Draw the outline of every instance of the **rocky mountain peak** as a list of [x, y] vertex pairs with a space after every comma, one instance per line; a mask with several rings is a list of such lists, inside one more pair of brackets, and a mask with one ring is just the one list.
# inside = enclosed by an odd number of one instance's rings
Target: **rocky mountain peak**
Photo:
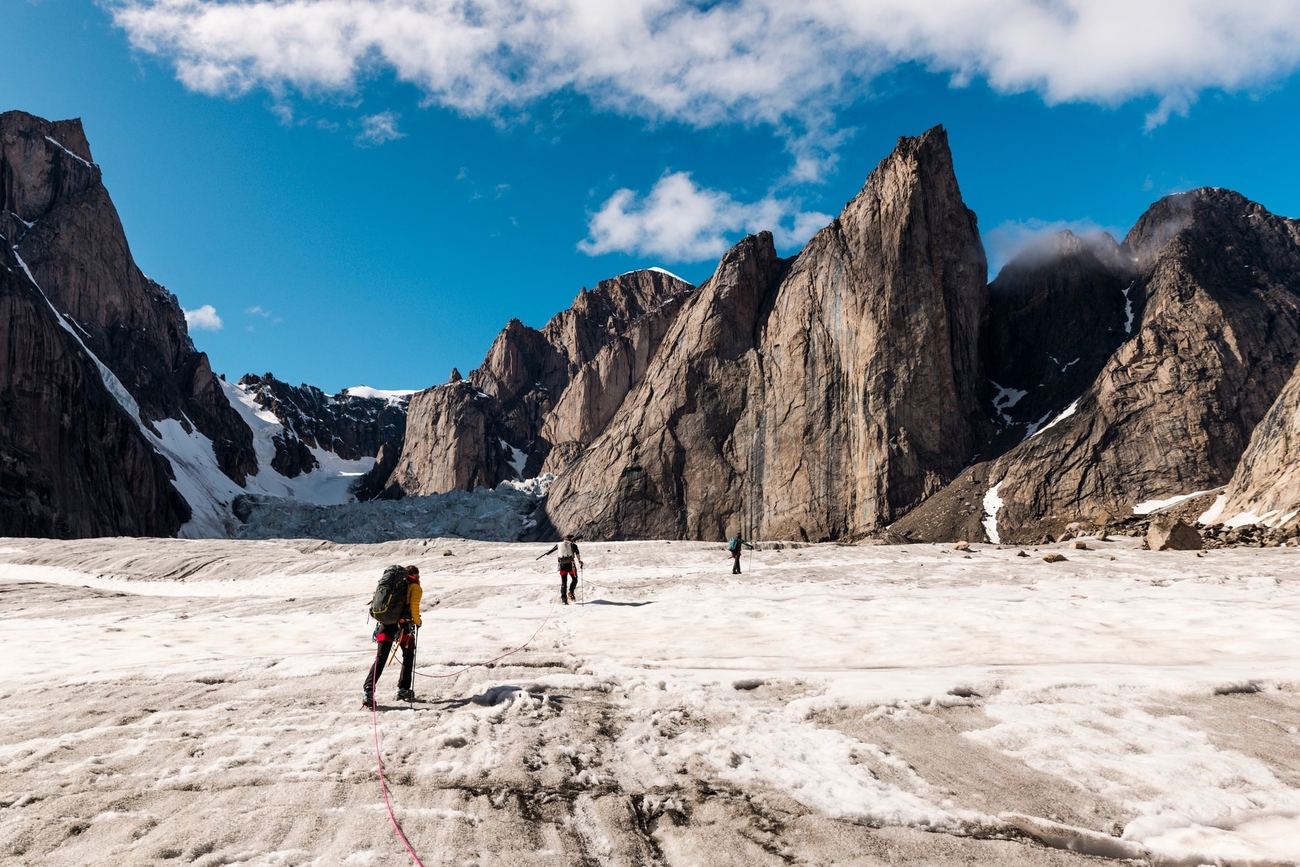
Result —
[[728, 251], [711, 278], [687, 299], [644, 377], [585, 455], [552, 486], [549, 503], [555, 525], [606, 538], [724, 538], [733, 531], [779, 538], [828, 539], [869, 533], [958, 473], [973, 451], [971, 427], [979, 383], [978, 328], [985, 304], [985, 261], [974, 216], [962, 203], [944, 130], [938, 128], [905, 140], [867, 177], [862, 192], [790, 262], [777, 257], [769, 233], [750, 236]]

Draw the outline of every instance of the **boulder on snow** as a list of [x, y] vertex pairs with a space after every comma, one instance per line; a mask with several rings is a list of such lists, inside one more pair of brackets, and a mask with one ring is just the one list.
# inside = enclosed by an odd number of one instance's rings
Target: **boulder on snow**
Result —
[[1088, 547], [1085, 541], [1081, 539], [1075, 539], [1070, 542], [1068, 547], [1073, 550], [1087, 550]]
[[1151, 521], [1145, 538], [1149, 549], [1153, 551], [1176, 550], [1202, 550], [1203, 544], [1200, 534], [1194, 529], [1180, 520], [1156, 519]]
[[1050, 563], [1067, 562], [1067, 558], [1061, 554], [1056, 552], [1052, 552], [1045, 555], [1042, 559], [1046, 562]]

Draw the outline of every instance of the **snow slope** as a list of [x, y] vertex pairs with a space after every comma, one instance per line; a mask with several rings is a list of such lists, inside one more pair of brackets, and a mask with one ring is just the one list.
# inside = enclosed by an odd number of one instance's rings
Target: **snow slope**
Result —
[[[386, 816], [375, 773], [371, 715], [356, 708], [360, 682], [373, 652], [364, 606], [385, 563], [418, 562], [427, 599], [418, 670], [422, 704], [391, 703], [395, 671], [383, 675], [378, 733], [397, 817], [425, 864], [831, 864], [1022, 865], [1099, 863], [1060, 846], [1169, 864], [1282, 864], [1300, 861], [1300, 587], [1295, 549], [1227, 549], [1195, 554], [1140, 551], [1132, 540], [1093, 542], [1058, 565], [985, 545], [965, 554], [938, 547], [785, 546], [746, 554], [744, 576], [732, 576], [723, 546], [661, 542], [584, 544], [584, 605], [556, 606], [553, 558], [534, 559], [549, 546], [432, 540], [349, 546], [327, 543], [108, 539], [79, 541], [0, 540], [0, 861], [27, 864], [410, 864]], [[512, 649], [536, 632], [532, 646], [492, 668], [456, 669]]]

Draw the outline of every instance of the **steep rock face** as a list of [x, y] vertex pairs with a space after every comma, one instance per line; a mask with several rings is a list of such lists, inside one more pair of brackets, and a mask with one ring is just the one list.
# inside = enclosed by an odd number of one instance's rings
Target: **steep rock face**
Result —
[[768, 234], [749, 237], [726, 255], [714, 276], [685, 302], [643, 378], [587, 453], [551, 488], [547, 506], [555, 527], [604, 538], [720, 538], [737, 531], [768, 537], [827, 539], [865, 534], [877, 529], [955, 476], [973, 454], [978, 391], [982, 383], [977, 337], [986, 302], [986, 266], [974, 216], [961, 202], [945, 134], [937, 127], [916, 139], [903, 139], [836, 221], [813, 238], [792, 264], [778, 259]]
[[384, 487], [384, 498], [441, 493], [457, 489], [472, 490], [476, 487], [494, 487], [508, 475], [507, 453], [502, 443], [492, 439], [494, 421], [500, 411], [498, 402], [465, 380], [433, 387], [412, 396], [407, 423], [408, 433], [401, 454]]
[[[1071, 521], [1128, 514], [1136, 503], [1214, 488], [1229, 482], [1255, 427], [1276, 400], [1300, 359], [1300, 223], [1275, 216], [1234, 192], [1203, 189], [1160, 200], [1139, 220], [1124, 242], [1138, 273], [1133, 291], [1143, 300], [1141, 326], [1112, 356], [1094, 382], [1061, 414], [993, 463], [971, 468], [967, 475], [984, 475], [1002, 502], [992, 526], [1001, 541], [1028, 542], [1059, 531]], [[959, 504], [941, 495], [892, 528], [906, 538], [932, 538], [928, 529], [953, 526], [941, 513], [953, 513]], [[963, 479], [953, 494], [982, 501]]]
[[1136, 277], [1131, 257], [1107, 234], [1081, 238], [1066, 230], [1032, 246], [1007, 263], [989, 287], [989, 316], [982, 337], [985, 368], [989, 384], [984, 407], [993, 426], [984, 457], [994, 456], [1018, 444], [1067, 406], [1095, 380], [1112, 355], [1140, 321], [1142, 299], [1133, 297]]
[[1278, 525], [1293, 525], [1300, 513], [1300, 366], [1264, 418], [1255, 428], [1247, 448], [1227, 488], [1224, 505], [1218, 510], [1220, 519], [1249, 518]]
[[[593, 290], [582, 290], [570, 308], [555, 315], [541, 331], [511, 320], [494, 341], [482, 364], [462, 382], [456, 374], [449, 383], [413, 397], [405, 448], [390, 481], [381, 486], [385, 496], [438, 493], [477, 485], [492, 487], [504, 480], [538, 475], [542, 470], [566, 466], [602, 430], [618, 404], [644, 372], [670, 322], [693, 287], [666, 272], [645, 269], [603, 281]], [[571, 398], [567, 392], [575, 382], [578, 390]]]
[[222, 471], [239, 484], [257, 468], [251, 433], [218, 388], [205, 355], [194, 350], [176, 297], [143, 275], [134, 263], [124, 233], [78, 121], [49, 122], [21, 112], [0, 114], [0, 229], [53, 306], [74, 321], [87, 348], [113, 372], [138, 403], [145, 424], [169, 418], [187, 420], [210, 440]]
[[[645, 369], [634, 364], [636, 349], [652, 355], [665, 323], [676, 313], [678, 300], [694, 288], [669, 273], [647, 268], [602, 281], [592, 290], [583, 289], [569, 308], [556, 314], [539, 332], [513, 319], [497, 338], [480, 367], [470, 374], [470, 383], [498, 401], [497, 435], [528, 457], [524, 476], [537, 475], [556, 442], [575, 442], [585, 445], [601, 430], [609, 418], [596, 419], [615, 398], [592, 402], [591, 390], [609, 385], [613, 392], [626, 392], [616, 360], [608, 353], [598, 362], [598, 356], [613, 343], [622, 344], [613, 350], [614, 356], [630, 354], [628, 372], [634, 377]], [[568, 389], [580, 374], [586, 399], [570, 399], [552, 426], [552, 432], [564, 440], [541, 434]], [[580, 417], [590, 406], [597, 415]], [[642, 321], [651, 313], [655, 323]]]
[[292, 478], [319, 465], [309, 448], [317, 448], [331, 452], [346, 460], [377, 456], [383, 444], [401, 444], [406, 433], [407, 401], [352, 395], [345, 390], [338, 395], [328, 396], [318, 388], [305, 384], [294, 387], [277, 379], [269, 372], [259, 377], [248, 373], [238, 383], [249, 392], [258, 406], [273, 413], [284, 427], [285, 435], [276, 439], [276, 457], [273, 467], [284, 476]]
[[980, 323], [987, 305], [986, 262], [974, 214], [962, 202], [944, 130], [936, 128], [917, 138], [904, 139], [868, 178], [864, 188], [833, 224], [809, 241], [782, 287], [762, 338], [764, 389], [755, 471], [763, 486], [758, 531], [766, 538], [833, 539], [876, 532], [952, 479], [969, 461], [976, 447], [971, 427], [978, 414], [977, 396], [983, 384], [978, 348]]
[[724, 257], [714, 275], [685, 301], [647, 372], [604, 431], [582, 458], [553, 484], [547, 501], [552, 522], [562, 532], [578, 531], [603, 538], [717, 538], [740, 511], [748, 432], [736, 430], [745, 414], [750, 382], [757, 373], [753, 352], [760, 318], [789, 266], [776, 253], [769, 232], [744, 239]]
[[0, 535], [69, 538], [109, 535], [173, 535], [190, 516], [189, 508], [170, 483], [170, 467], [146, 441], [137, 421], [111, 396], [95, 363], [25, 273], [6, 238], [0, 248]]
[[542, 468], [543, 472], [562, 472], [605, 428], [634, 386], [642, 379], [687, 296], [681, 293], [665, 301], [657, 308], [643, 315], [614, 336], [586, 363], [578, 369], [543, 422], [539, 437], [551, 447]]

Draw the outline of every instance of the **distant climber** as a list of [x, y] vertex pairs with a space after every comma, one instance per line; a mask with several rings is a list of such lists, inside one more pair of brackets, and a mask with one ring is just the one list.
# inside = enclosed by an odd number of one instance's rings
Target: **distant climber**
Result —
[[373, 637], [378, 646], [373, 664], [365, 680], [363, 691], [363, 708], [374, 708], [374, 689], [395, 643], [402, 649], [402, 664], [398, 682], [397, 701], [415, 701], [412, 685], [418, 630], [421, 624], [420, 605], [422, 597], [418, 566], [388, 566], [378, 585], [371, 603], [371, 615], [378, 621]]
[[[573, 534], [566, 534], [563, 541], [542, 554], [537, 559], [559, 551], [558, 563], [560, 576], [560, 601], [567, 605], [572, 601], [576, 601], [576, 592], [578, 581], [578, 573], [575, 567], [575, 559], [578, 567], [583, 567], [583, 562]], [[566, 575], [571, 579], [571, 584], [566, 584]]]
[[752, 551], [755, 547], [741, 537], [735, 536], [730, 539], [727, 548], [733, 559], [733, 565], [732, 574], [741, 574], [741, 556], [743, 552], [743, 548], [748, 546]]

